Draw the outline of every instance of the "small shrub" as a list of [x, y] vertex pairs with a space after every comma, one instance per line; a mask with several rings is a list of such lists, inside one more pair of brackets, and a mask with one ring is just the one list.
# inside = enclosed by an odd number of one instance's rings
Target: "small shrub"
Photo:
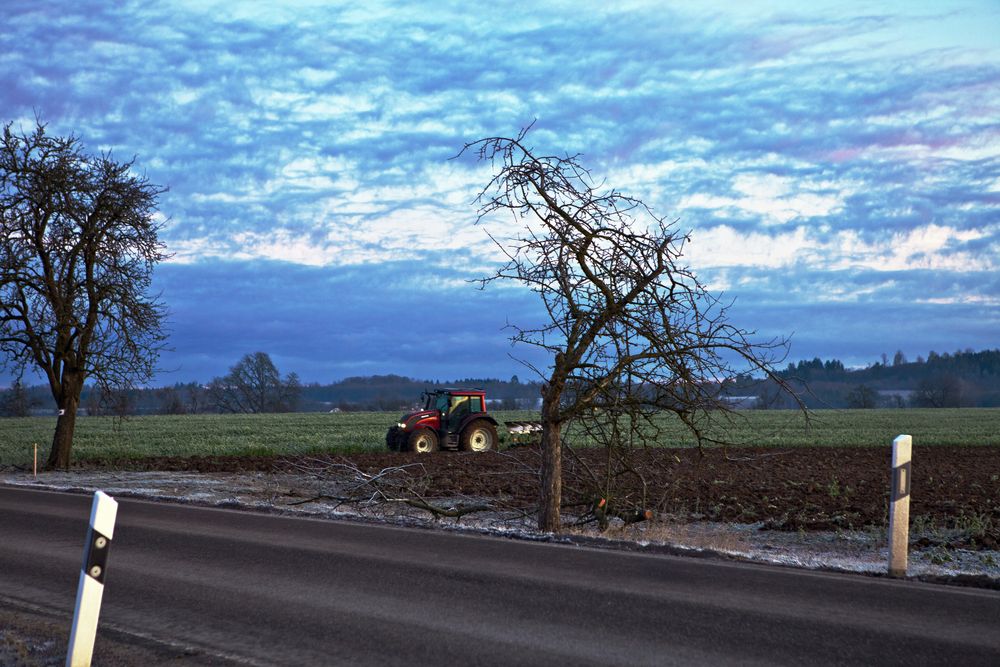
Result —
[[929, 559], [932, 564], [937, 565], [943, 565], [954, 561], [954, 557], [948, 549], [944, 547], [937, 547], [930, 551], [925, 557]]

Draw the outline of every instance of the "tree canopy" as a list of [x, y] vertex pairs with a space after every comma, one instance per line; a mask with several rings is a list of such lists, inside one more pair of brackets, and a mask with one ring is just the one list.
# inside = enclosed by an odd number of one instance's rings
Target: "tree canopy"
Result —
[[218, 412], [239, 413], [263, 413], [292, 412], [296, 410], [301, 391], [300, 383], [296, 374], [289, 374], [283, 381], [277, 368], [267, 353], [258, 352], [246, 355], [232, 367], [227, 375], [213, 379], [208, 388], [209, 400]]

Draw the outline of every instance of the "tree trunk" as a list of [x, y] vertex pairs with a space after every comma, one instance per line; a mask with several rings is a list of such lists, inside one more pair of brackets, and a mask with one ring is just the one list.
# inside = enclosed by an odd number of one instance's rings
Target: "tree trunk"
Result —
[[545, 424], [543, 428], [542, 445], [541, 494], [538, 524], [539, 530], [546, 532], [558, 533], [561, 528], [561, 457], [560, 434], [561, 429], [559, 424]]
[[543, 419], [542, 444], [542, 461], [540, 495], [540, 506], [538, 522], [539, 531], [558, 533], [561, 529], [561, 424], [559, 417], [560, 391], [550, 388], [543, 398], [542, 415]]
[[57, 401], [60, 411], [53, 439], [51, 451], [46, 464], [46, 469], [67, 469], [69, 465], [76, 419], [83, 385], [82, 381], [78, 382], [64, 380], [62, 390], [62, 399]]

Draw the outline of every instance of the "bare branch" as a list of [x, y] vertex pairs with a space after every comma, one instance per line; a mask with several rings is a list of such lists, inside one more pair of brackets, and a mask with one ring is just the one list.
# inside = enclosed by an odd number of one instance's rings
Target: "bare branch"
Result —
[[523, 509], [502, 507], [497, 501], [489, 502], [462, 498], [432, 499], [427, 494], [427, 474], [423, 464], [417, 463], [388, 467], [373, 473], [366, 472], [353, 463], [345, 459], [333, 462], [314, 458], [289, 464], [292, 468], [313, 478], [322, 486], [323, 490], [306, 499], [289, 502], [290, 506], [325, 500], [335, 501], [337, 506], [352, 505], [372, 511], [385, 511], [385, 507], [397, 504], [428, 512], [434, 519], [447, 518], [459, 519], [468, 515], [481, 512], [503, 512], [515, 517], [523, 517]]

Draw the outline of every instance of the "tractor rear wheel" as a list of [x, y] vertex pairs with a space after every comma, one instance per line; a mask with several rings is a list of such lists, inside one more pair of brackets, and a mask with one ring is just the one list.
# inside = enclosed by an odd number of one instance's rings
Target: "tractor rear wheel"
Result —
[[430, 453], [438, 450], [438, 436], [433, 430], [426, 428], [418, 428], [409, 435], [408, 441], [408, 447], [411, 452], [418, 453]]
[[498, 449], [498, 437], [496, 428], [490, 421], [483, 419], [477, 419], [470, 423], [462, 432], [460, 440], [460, 447], [462, 451], [473, 452], [477, 452], [490, 451]]

